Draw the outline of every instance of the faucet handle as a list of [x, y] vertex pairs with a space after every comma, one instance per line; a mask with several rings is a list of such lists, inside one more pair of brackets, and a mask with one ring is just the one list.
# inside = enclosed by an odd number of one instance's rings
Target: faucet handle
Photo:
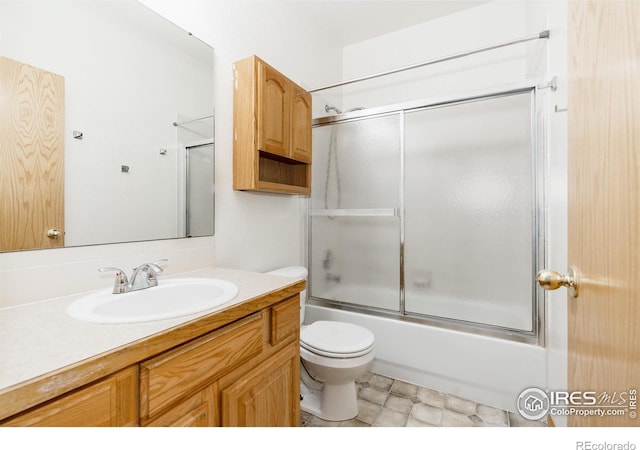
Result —
[[113, 271], [117, 272], [117, 276], [119, 274], [123, 274], [124, 276], [124, 272], [122, 269], [115, 267], [101, 267], [103, 268], [98, 268], [98, 271], [101, 272], [109, 272]]
[[153, 263], [146, 263], [146, 264], [150, 269], [151, 267], [150, 277], [153, 277], [159, 275], [165, 271], [155, 262]]
[[162, 268], [168, 264], [168, 259], [164, 258], [166, 259], [161, 259], [149, 264], [157, 275], [158, 275], [164, 271]]
[[164, 272], [162, 266], [164, 266], [168, 263], [168, 259], [162, 259], [155, 261], [152, 263], [147, 263], [147, 264], [152, 270], [153, 274], [152, 276], [156, 275], [155, 276], [159, 275]]
[[114, 267], [103, 267], [98, 269], [99, 272], [105, 272], [116, 271], [116, 277], [114, 282], [113, 293], [116, 294], [124, 293], [129, 291], [128, 279], [124, 271], [118, 268]]

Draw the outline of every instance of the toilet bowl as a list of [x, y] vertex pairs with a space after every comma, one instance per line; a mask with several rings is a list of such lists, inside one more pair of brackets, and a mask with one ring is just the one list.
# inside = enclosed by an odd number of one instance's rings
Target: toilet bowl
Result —
[[[303, 325], [306, 300], [306, 290], [300, 293], [300, 321], [301, 325], [300, 338], [301, 374], [301, 409], [322, 419], [330, 421], [342, 421], [356, 417], [358, 413], [357, 396], [355, 381], [371, 367], [375, 357], [374, 335], [369, 329], [353, 324], [335, 321], [317, 321], [307, 325]], [[307, 269], [300, 266], [293, 266], [267, 272], [272, 275], [300, 278], [307, 278]]]

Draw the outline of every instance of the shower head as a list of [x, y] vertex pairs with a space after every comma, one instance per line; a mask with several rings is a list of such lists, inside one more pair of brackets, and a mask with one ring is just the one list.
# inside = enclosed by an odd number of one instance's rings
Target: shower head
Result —
[[[334, 106], [330, 105], [325, 105], [325, 110], [328, 114], [330, 111], [334, 111], [337, 114], [343, 114], [343, 113], [340, 109]], [[358, 106], [360, 107], [354, 107], [344, 111], [344, 113], [347, 113], [352, 112], [357, 110], [361, 110], [366, 109], [363, 107]]]

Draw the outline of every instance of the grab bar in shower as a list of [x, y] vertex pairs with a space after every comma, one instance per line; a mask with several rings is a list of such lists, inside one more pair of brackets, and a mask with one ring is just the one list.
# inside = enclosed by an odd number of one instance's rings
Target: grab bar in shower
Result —
[[398, 209], [390, 208], [372, 208], [368, 209], [318, 209], [310, 210], [309, 215], [313, 216], [348, 217], [388, 217], [399, 216]]

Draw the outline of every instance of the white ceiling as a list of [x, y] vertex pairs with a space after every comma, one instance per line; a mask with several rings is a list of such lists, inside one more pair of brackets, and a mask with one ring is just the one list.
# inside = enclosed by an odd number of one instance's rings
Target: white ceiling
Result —
[[360, 0], [291, 0], [281, 3], [286, 4], [286, 8], [300, 8], [300, 13], [307, 17], [313, 17], [314, 22], [326, 30], [327, 38], [343, 46], [345, 46], [398, 30], [489, 2], [488, 0], [480, 1], [456, 0], [390, 0], [382, 1]]

